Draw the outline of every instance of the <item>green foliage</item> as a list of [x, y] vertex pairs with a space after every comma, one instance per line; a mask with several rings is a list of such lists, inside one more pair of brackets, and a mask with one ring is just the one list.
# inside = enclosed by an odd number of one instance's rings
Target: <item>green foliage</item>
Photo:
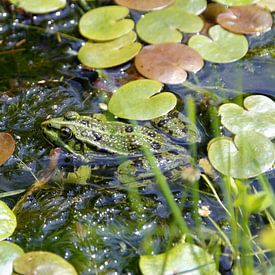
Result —
[[248, 49], [248, 44], [247, 40], [244, 35], [235, 34], [225, 30], [221, 27], [219, 25], [215, 25], [209, 29], [209, 34], [210, 38], [203, 35], [196, 35], [190, 38], [188, 45], [198, 51], [204, 59], [211, 62], [220, 63], [227, 63], [235, 61], [243, 57], [247, 53]]
[[40, 14], [52, 12], [56, 10], [64, 8], [66, 5], [66, 0], [10, 0], [10, 2], [30, 13]]
[[123, 19], [129, 14], [129, 10], [127, 8], [118, 6], [105, 6], [107, 7], [102, 7], [90, 10], [82, 16], [79, 22], [79, 29], [81, 34], [85, 37], [92, 40], [101, 41], [113, 40], [127, 34], [132, 30], [134, 26], [134, 22], [129, 19]]
[[269, 138], [275, 138], [275, 104], [273, 100], [265, 96], [261, 95], [252, 95], [247, 97], [246, 97], [243, 103], [244, 107], [238, 105], [233, 103], [227, 103], [222, 105], [219, 109], [219, 114], [221, 117], [221, 122], [227, 129], [235, 134], [237, 134], [243, 131], [254, 131], [262, 134]]
[[169, 250], [164, 253], [157, 255], [141, 255], [139, 265], [143, 275], [149, 275], [174, 274], [190, 273], [190, 272], [195, 275], [205, 274], [203, 273], [219, 274], [216, 268], [215, 263], [210, 255], [203, 249], [198, 246], [185, 243], [181, 243]]
[[110, 112], [119, 117], [128, 119], [137, 120], [147, 120], [155, 118], [165, 114], [172, 110], [176, 106], [177, 100], [176, 96], [174, 94], [167, 92], [160, 92], [163, 87], [161, 83], [153, 80], [135, 80], [137, 81], [132, 81], [120, 87], [117, 91], [112, 97], [109, 103], [108, 108]]
[[215, 2], [226, 5], [231, 6], [240, 6], [253, 4], [258, 2], [261, 0], [214, 0]]
[[110, 41], [111, 42], [97, 43], [87, 42], [84, 46], [79, 49], [78, 56], [80, 62], [86, 66], [93, 68], [108, 68], [116, 66], [126, 62], [133, 58], [136, 54], [137, 55], [141, 48], [141, 44], [136, 42], [135, 43], [136, 38], [136, 34], [133, 32], [131, 32], [117, 39]]

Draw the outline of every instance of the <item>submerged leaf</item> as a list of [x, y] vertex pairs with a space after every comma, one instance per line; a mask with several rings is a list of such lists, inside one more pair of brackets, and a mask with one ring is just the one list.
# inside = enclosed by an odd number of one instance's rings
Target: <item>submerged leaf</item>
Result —
[[275, 138], [275, 102], [271, 99], [265, 96], [261, 95], [253, 95], [245, 98], [243, 105], [244, 105], [244, 108], [236, 104], [232, 103], [227, 103], [222, 105], [219, 109], [219, 114], [221, 117], [221, 123], [230, 131], [235, 134], [237, 134], [243, 131], [254, 131], [262, 134], [269, 138]]
[[206, 251], [201, 248], [197, 246], [186, 243], [182, 243], [177, 245], [165, 253], [157, 255], [144, 255], [140, 257], [139, 265], [143, 275], [149, 275], [174, 274], [188, 274], [197, 275], [204, 274], [208, 273], [214, 275], [219, 274], [216, 268], [215, 262], [212, 258]]
[[66, 0], [10, 0], [11, 3], [23, 9], [28, 12], [38, 14], [40, 14], [52, 12], [65, 7], [66, 5]]
[[244, 131], [235, 136], [234, 141], [227, 137], [219, 137], [211, 140], [208, 145], [208, 157], [214, 168], [223, 174], [235, 178], [244, 179], [254, 177], [271, 169], [275, 156], [275, 152], [273, 143], [263, 135], [254, 131], [250, 132]]
[[248, 49], [248, 43], [246, 38], [242, 35], [232, 33], [225, 30], [221, 27], [219, 25], [215, 25], [209, 29], [209, 34], [210, 38], [203, 35], [196, 35], [190, 38], [188, 45], [198, 51], [204, 59], [211, 62], [222, 63], [226, 63], [235, 61], [243, 57], [247, 53]]
[[112, 40], [120, 37], [128, 33], [132, 30], [134, 26], [134, 22], [130, 19], [123, 19], [129, 14], [129, 10], [127, 8], [118, 6], [106, 6], [104, 7], [97, 8], [89, 11], [82, 16], [79, 22], [79, 29], [81, 34], [85, 37], [89, 39], [99, 41], [103, 41]]
[[13, 153], [15, 148], [15, 141], [13, 137], [8, 133], [0, 133], [0, 165], [4, 164], [10, 157]]
[[109, 111], [115, 115], [122, 118], [136, 120], [147, 120], [152, 119], [158, 117], [167, 113], [175, 107], [177, 102], [177, 98], [174, 94], [167, 92], [160, 92], [162, 88], [162, 83], [152, 80], [135, 80], [137, 81], [132, 81], [120, 87], [114, 95], [112, 96], [108, 106]]

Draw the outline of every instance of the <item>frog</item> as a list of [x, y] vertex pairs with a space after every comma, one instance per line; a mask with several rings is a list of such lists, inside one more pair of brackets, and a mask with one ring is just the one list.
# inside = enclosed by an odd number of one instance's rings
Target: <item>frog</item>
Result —
[[175, 109], [167, 114], [151, 120], [143, 125], [126, 121], [113, 120], [109, 120], [102, 114], [82, 115], [74, 111], [70, 111], [66, 113], [61, 117], [46, 119], [41, 125], [43, 133], [47, 141], [55, 146], [63, 148], [69, 153], [76, 157], [81, 159], [88, 163], [101, 156], [106, 162], [116, 156], [120, 156], [124, 160], [119, 164], [115, 174], [118, 180], [123, 183], [139, 180], [145, 180], [154, 177], [149, 161], [144, 157], [144, 149], [154, 156], [157, 166], [163, 174], [171, 174], [172, 178], [180, 168], [192, 164], [192, 159], [184, 145], [200, 142], [201, 138], [201, 134], [196, 125], [190, 122], [186, 116]]

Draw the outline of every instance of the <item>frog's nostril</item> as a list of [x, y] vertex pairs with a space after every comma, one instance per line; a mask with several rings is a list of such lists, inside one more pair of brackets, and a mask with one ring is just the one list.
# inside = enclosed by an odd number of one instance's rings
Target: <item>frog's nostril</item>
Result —
[[48, 129], [51, 129], [52, 127], [53, 126], [49, 123], [46, 125]]

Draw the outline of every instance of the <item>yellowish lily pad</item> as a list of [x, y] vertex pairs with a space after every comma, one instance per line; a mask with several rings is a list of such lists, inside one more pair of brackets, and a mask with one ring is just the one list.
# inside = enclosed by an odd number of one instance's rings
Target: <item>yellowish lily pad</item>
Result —
[[220, 63], [226, 63], [235, 61], [243, 57], [247, 53], [248, 49], [248, 44], [247, 40], [244, 35], [235, 34], [225, 30], [221, 27], [219, 25], [215, 25], [209, 29], [209, 34], [210, 38], [206, 36], [202, 35], [196, 35], [190, 38], [188, 45], [198, 51], [204, 59], [211, 62]]
[[77, 275], [75, 268], [69, 263], [61, 257], [53, 253], [44, 251], [36, 251], [34, 252], [29, 252], [15, 259], [14, 264], [14, 269], [16, 273], [23, 274], [29, 274], [50, 275], [48, 274], [55, 275]]
[[149, 120], [158, 117], [167, 113], [173, 109], [176, 106], [177, 100], [176, 96], [174, 94], [167, 92], [160, 92], [163, 86], [161, 83], [153, 80], [142, 80], [132, 81], [120, 87], [117, 91], [112, 97], [109, 103], [108, 108], [110, 112], [117, 116], [121, 118], [136, 120]]
[[10, 0], [11, 3], [23, 9], [28, 12], [38, 14], [40, 14], [52, 12], [65, 7], [66, 5], [66, 0]]
[[145, 11], [156, 10], [164, 8], [169, 5], [170, 5], [176, 1], [174, 0], [115, 0], [115, 2], [119, 5], [127, 7], [127, 8], [141, 11]]
[[271, 99], [265, 96], [261, 95], [253, 95], [245, 98], [244, 103], [243, 102], [244, 108], [238, 105], [233, 103], [227, 103], [222, 105], [219, 109], [219, 114], [221, 117], [221, 123], [230, 131], [235, 134], [237, 134], [243, 131], [254, 131], [262, 134], [269, 138], [275, 138], [275, 102]]
[[259, 0], [214, 0], [214, 1], [219, 3], [222, 4], [230, 6], [242, 6], [249, 5], [259, 2]]
[[93, 9], [84, 14], [81, 18], [79, 22], [79, 29], [81, 34], [85, 37], [92, 40], [101, 41], [106, 41], [115, 39], [120, 37], [128, 33], [133, 29], [134, 25], [134, 21], [130, 19], [124, 19], [129, 13], [128, 8], [119, 6], [106, 6], [94, 9]]
[[208, 157], [214, 168], [223, 174], [235, 178], [244, 179], [254, 177], [271, 169], [275, 156], [275, 152], [273, 143], [268, 138], [261, 134], [253, 131], [244, 131], [236, 135], [233, 142], [230, 137], [219, 137], [211, 140], [208, 145]]
[[16, 217], [10, 208], [4, 202], [0, 200], [0, 240], [3, 240], [10, 236], [11, 236], [15, 229], [17, 224]]
[[142, 47], [140, 43], [135, 42], [136, 38], [136, 34], [133, 32], [131, 32], [126, 35], [114, 40], [110, 41], [111, 42], [97, 43], [88, 42], [82, 47], [81, 47], [78, 53], [78, 57], [81, 63], [88, 67], [95, 68], [108, 68], [116, 66], [124, 63], [130, 60], [137, 55], [141, 48]]

